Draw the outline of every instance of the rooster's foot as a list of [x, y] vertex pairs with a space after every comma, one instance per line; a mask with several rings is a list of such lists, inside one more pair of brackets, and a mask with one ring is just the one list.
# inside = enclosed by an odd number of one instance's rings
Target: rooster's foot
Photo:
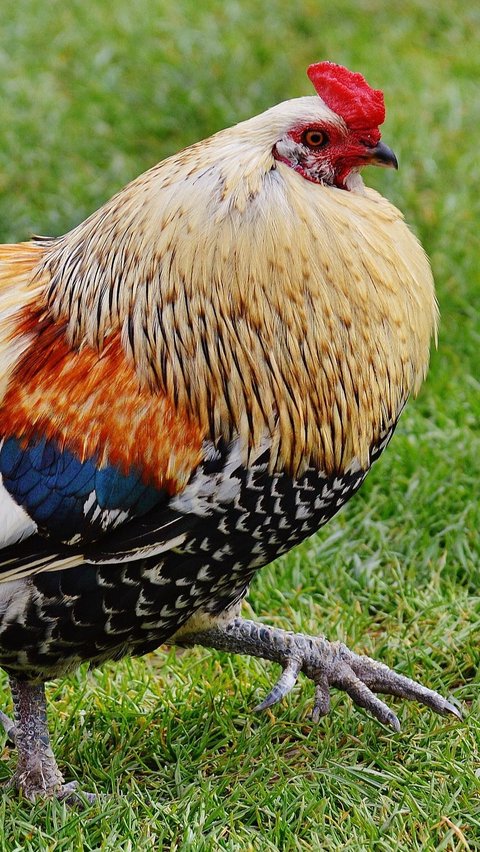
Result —
[[223, 626], [217, 626], [198, 633], [182, 635], [179, 644], [186, 645], [200, 644], [229, 652], [244, 653], [281, 663], [283, 670], [280, 678], [264, 700], [254, 709], [261, 710], [271, 706], [288, 694], [294, 685], [301, 671], [315, 683], [315, 697], [313, 711], [314, 721], [327, 714], [330, 708], [330, 687], [341, 689], [348, 693], [354, 702], [365, 709], [381, 722], [399, 732], [400, 724], [396, 714], [374, 693], [382, 693], [420, 702], [441, 715], [451, 714], [461, 720], [461, 713], [457, 708], [437, 693], [406, 677], [396, 673], [385, 665], [369, 657], [355, 654], [340, 642], [330, 642], [324, 638], [292, 633], [239, 618], [235, 619]]
[[13, 786], [27, 799], [33, 802], [39, 799], [56, 798], [69, 804], [77, 804], [92, 803], [96, 797], [92, 794], [76, 793], [76, 781], [65, 784], [51, 748], [47, 724], [45, 694], [43, 684], [32, 684], [9, 677], [14, 707], [14, 723], [2, 713], [0, 721], [7, 733], [14, 741], [17, 750], [18, 760], [14, 775], [8, 785]]
[[61, 776], [52, 784], [52, 777], [46, 779], [43, 774], [31, 773], [26, 777], [16, 772], [5, 786], [9, 789], [15, 788], [21, 796], [33, 803], [39, 801], [49, 799], [56, 799], [70, 806], [82, 807], [86, 804], [90, 805], [96, 802], [98, 797], [94, 794], [78, 791], [77, 781], [62, 783]]

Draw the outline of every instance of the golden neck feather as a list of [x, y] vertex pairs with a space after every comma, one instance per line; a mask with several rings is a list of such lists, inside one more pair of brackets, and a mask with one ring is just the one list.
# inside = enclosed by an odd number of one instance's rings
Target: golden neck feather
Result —
[[133, 182], [84, 223], [46, 248], [42, 274], [49, 276], [48, 304], [55, 317], [68, 321], [70, 342], [100, 349], [111, 334], [120, 331], [125, 350], [133, 360], [140, 381], [154, 393], [161, 389], [180, 409], [188, 411], [208, 438], [240, 436], [245, 453], [268, 436], [272, 445], [272, 466], [296, 473], [312, 463], [326, 471], [343, 470], [354, 461], [366, 466], [371, 446], [396, 419], [410, 393], [416, 392], [427, 369], [430, 339], [437, 323], [432, 276], [424, 252], [396, 209], [373, 190], [358, 194], [310, 184], [282, 163], [275, 166], [270, 153], [252, 149], [250, 167], [239, 166], [239, 156], [225, 132], [160, 164]]

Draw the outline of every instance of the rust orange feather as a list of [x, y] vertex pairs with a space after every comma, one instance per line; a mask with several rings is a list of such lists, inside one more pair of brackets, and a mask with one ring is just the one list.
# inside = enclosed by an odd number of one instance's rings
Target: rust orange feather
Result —
[[15, 378], [4, 398], [0, 413], [3, 434], [15, 436], [25, 441], [41, 436], [73, 451], [81, 460], [96, 456], [100, 467], [108, 464], [116, 466], [126, 474], [133, 466], [141, 471], [144, 482], [175, 494], [185, 486], [201, 458], [202, 432], [192, 418], [174, 406], [162, 392], [152, 390], [140, 384], [133, 365], [124, 352], [118, 332], [109, 338], [100, 353], [87, 344], [75, 349], [67, 342], [64, 324], [53, 319], [41, 311], [26, 309], [18, 325], [18, 333], [31, 339], [30, 345], [17, 364]]

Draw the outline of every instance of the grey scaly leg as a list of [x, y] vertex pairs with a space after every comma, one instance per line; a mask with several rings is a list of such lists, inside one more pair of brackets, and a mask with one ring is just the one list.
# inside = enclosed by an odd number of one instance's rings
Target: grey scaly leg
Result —
[[254, 709], [261, 710], [272, 705], [289, 693], [301, 671], [315, 683], [315, 696], [313, 712], [314, 722], [330, 710], [330, 686], [346, 691], [355, 703], [368, 711], [381, 722], [399, 732], [400, 726], [398, 718], [389, 707], [374, 694], [378, 692], [418, 701], [428, 706], [436, 712], [444, 715], [449, 713], [461, 719], [461, 714], [457, 708], [435, 692], [408, 678], [398, 674], [383, 664], [369, 657], [355, 654], [340, 642], [330, 642], [324, 638], [289, 632], [237, 617], [225, 624], [219, 624], [192, 634], [185, 633], [178, 637], [176, 644], [187, 646], [198, 644], [228, 652], [247, 654], [273, 661], [281, 664], [283, 671], [279, 679], [262, 703]]
[[50, 743], [47, 725], [45, 693], [43, 683], [39, 685], [17, 680], [11, 677], [10, 682], [14, 708], [14, 734], [18, 757], [17, 767], [12, 781], [25, 797], [33, 801], [39, 796], [55, 795], [62, 789], [64, 780], [57, 766]]
[[[13, 735], [18, 757], [16, 769], [11, 782], [29, 801], [34, 801], [38, 798], [55, 797], [62, 799], [74, 799], [75, 782], [64, 784], [64, 780], [57, 765], [50, 743], [47, 722], [45, 692], [43, 684], [33, 684], [10, 677], [10, 684], [14, 708], [14, 724], [6, 717], [1, 721], [9, 736]], [[94, 798], [87, 794], [86, 798], [90, 801]]]

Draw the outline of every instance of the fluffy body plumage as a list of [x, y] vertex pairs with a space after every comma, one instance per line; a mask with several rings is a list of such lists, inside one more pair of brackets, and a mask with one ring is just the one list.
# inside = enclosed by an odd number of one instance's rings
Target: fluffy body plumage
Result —
[[[289, 101], [174, 155], [139, 177], [66, 236], [0, 248], [0, 469], [3, 479], [1, 515], [0, 662], [17, 680], [44, 681], [87, 659], [94, 663], [179, 640], [232, 617], [256, 570], [322, 526], [354, 492], [389, 439], [409, 395], [417, 391], [427, 369], [429, 344], [437, 320], [433, 283], [426, 255], [396, 209], [364, 183], [341, 149], [350, 128], [317, 96]], [[319, 128], [337, 154], [320, 156], [305, 143], [305, 128]], [[377, 131], [366, 143], [371, 162], [390, 157]]]

